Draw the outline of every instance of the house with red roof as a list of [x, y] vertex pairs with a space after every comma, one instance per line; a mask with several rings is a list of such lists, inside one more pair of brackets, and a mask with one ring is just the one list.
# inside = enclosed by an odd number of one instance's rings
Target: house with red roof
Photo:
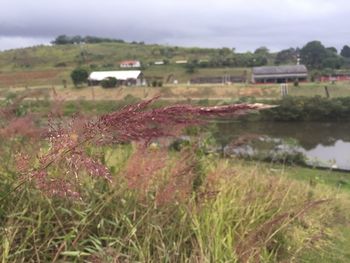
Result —
[[140, 61], [136, 60], [126, 60], [121, 62], [120, 63], [120, 67], [123, 68], [140, 68], [141, 66], [141, 65]]

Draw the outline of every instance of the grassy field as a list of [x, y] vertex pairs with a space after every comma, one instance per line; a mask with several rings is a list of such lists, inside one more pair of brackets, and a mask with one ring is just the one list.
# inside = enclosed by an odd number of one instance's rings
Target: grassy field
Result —
[[[126, 96], [131, 96], [138, 99], [147, 99], [159, 96], [164, 100], [178, 101], [199, 100], [226, 101], [230, 102], [244, 99], [265, 100], [272, 100], [281, 98], [279, 85], [275, 84], [263, 85], [239, 84], [222, 85], [165, 85], [162, 87], [122, 87], [111, 89], [105, 89], [98, 86], [90, 87], [75, 88], [72, 86], [65, 88], [61, 85], [47, 85], [31, 87], [4, 88], [0, 89], [0, 97], [4, 98], [13, 93], [20, 93], [26, 91], [37, 91], [36, 96], [42, 99], [47, 98], [53, 99], [55, 92], [64, 100], [95, 100], [99, 101], [110, 100], [123, 100]], [[289, 96], [301, 96], [312, 97], [318, 95], [322, 97], [326, 97], [324, 86], [327, 85], [322, 83], [302, 83], [299, 87], [289, 86]], [[350, 96], [350, 83], [346, 82], [339, 83], [328, 85], [328, 90], [331, 98], [344, 97]]]
[[[63, 68], [41, 69], [25, 70], [15, 71], [17, 70], [9, 71], [3, 71], [2, 73], [0, 67], [0, 88], [29, 87], [48, 85], [61, 86], [65, 80], [68, 85], [72, 85], [70, 74], [73, 68]], [[171, 83], [175, 80], [181, 83], [187, 83], [191, 78], [205, 77], [209, 77], [213, 76], [218, 77], [222, 77], [226, 75], [242, 76], [247, 71], [251, 72], [249, 69], [239, 68], [223, 68], [203, 69], [199, 69], [190, 74], [186, 72], [186, 68], [181, 65], [164, 65], [162, 66], [150, 66], [142, 70], [146, 78], [151, 81], [154, 79], [162, 81], [164, 84]], [[119, 70], [119, 67], [109, 68], [108, 70]]]

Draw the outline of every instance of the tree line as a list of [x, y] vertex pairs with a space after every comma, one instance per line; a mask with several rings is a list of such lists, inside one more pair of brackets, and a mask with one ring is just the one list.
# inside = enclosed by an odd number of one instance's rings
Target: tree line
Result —
[[[217, 67], [250, 67], [270, 65], [296, 64], [298, 60], [312, 70], [320, 70], [329, 69], [331, 70], [343, 68], [350, 68], [350, 48], [348, 45], [344, 45], [340, 52], [334, 47], [327, 47], [319, 41], [315, 40], [309, 42], [301, 48], [290, 48], [282, 50], [276, 53], [271, 51], [266, 47], [259, 47], [253, 52], [237, 53], [234, 48], [226, 48], [210, 49], [210, 53], [207, 49], [202, 49], [208, 52], [201, 52], [201, 55], [209, 55], [207, 60], [194, 59], [190, 59], [186, 65], [188, 72], [193, 72], [196, 68]], [[57, 45], [88, 43], [100, 43], [104, 42], [127, 43], [121, 39], [104, 38], [93, 36], [73, 36], [61, 35], [56, 37], [52, 44]], [[160, 52], [160, 56], [166, 56], [166, 58], [172, 58], [171, 54]], [[144, 42], [136, 42], [134, 41], [130, 44], [144, 44]]]
[[52, 44], [57, 45], [77, 44], [84, 43], [99, 43], [108, 42], [121, 43], [125, 43], [125, 41], [121, 39], [104, 38], [100, 37], [92, 36], [83, 36], [77, 35], [75, 36], [59, 35], [51, 42]]
[[339, 54], [335, 47], [326, 47], [319, 41], [311, 41], [301, 48], [288, 48], [275, 53], [270, 52], [268, 48], [264, 47], [260, 47], [253, 52], [239, 53], [235, 53], [234, 49], [224, 48], [220, 49], [216, 54], [212, 54], [209, 60], [205, 61], [194, 60], [190, 60], [186, 67], [187, 67], [189, 72], [193, 72], [196, 67], [200, 68], [211, 67], [250, 67], [270, 65], [278, 65], [295, 64], [299, 61], [300, 63], [305, 65], [312, 70], [332, 70], [344, 68], [350, 68], [350, 48], [348, 45], [344, 45]]

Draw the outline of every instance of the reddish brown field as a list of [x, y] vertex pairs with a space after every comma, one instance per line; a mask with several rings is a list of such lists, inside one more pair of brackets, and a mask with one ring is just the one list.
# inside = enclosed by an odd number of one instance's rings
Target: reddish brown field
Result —
[[62, 71], [63, 70], [44, 70], [42, 71], [38, 71], [16, 72], [8, 72], [0, 73], [0, 86], [22, 86], [27, 85], [33, 83], [42, 83], [40, 82], [50, 83], [55, 80], [57, 80], [57, 78]]

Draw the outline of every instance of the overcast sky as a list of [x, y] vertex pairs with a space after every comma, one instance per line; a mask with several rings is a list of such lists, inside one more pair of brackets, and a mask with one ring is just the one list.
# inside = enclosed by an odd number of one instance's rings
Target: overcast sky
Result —
[[0, 14], [0, 50], [44, 43], [48, 43], [58, 35], [62, 34], [71, 35], [91, 35], [123, 39], [129, 41], [144, 41], [148, 43], [154, 43], [185, 46], [216, 47], [229, 47], [241, 51], [254, 50], [258, 47], [265, 46], [274, 51], [297, 46], [301, 47], [309, 41], [314, 40], [320, 40], [327, 46], [334, 46], [339, 49], [345, 44], [350, 45], [350, 21], [349, 16], [350, 0], [32, 0], [0, 0], [1, 5]]

